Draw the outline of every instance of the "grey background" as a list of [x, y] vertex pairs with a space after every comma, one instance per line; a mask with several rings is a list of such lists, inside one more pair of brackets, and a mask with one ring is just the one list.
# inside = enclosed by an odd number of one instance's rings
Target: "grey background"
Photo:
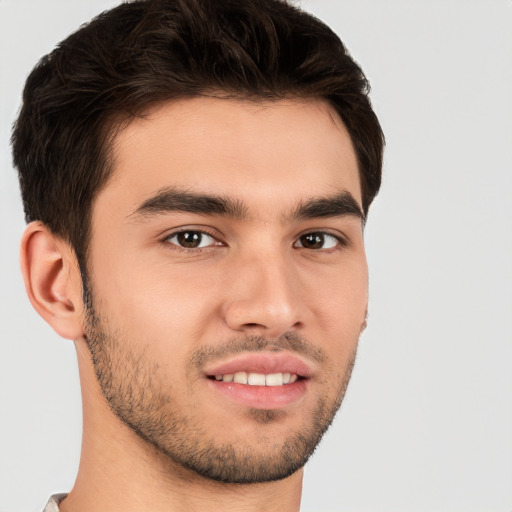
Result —
[[[370, 326], [362, 338], [356, 370], [340, 415], [306, 469], [302, 511], [512, 512], [512, 150], [512, 2], [508, 0], [337, 0], [307, 0], [302, 5], [333, 26], [368, 75], [373, 87], [372, 98], [388, 138], [383, 188], [370, 213], [366, 236], [371, 275]], [[39, 512], [51, 493], [70, 489], [77, 471], [81, 430], [79, 386], [73, 344], [59, 337], [35, 314], [26, 298], [18, 267], [18, 244], [24, 225], [15, 172], [11, 168], [8, 142], [10, 127], [18, 109], [23, 82], [36, 60], [85, 20], [117, 2], [102, 0], [76, 1], [0, 0], [0, 512]]]

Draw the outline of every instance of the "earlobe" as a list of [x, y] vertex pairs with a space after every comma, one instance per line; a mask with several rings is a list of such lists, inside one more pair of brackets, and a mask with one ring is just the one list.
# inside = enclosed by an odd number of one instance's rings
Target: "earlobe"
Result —
[[33, 306], [43, 319], [61, 336], [68, 339], [77, 339], [83, 335], [81, 323], [82, 302], [81, 297], [81, 281], [73, 250], [66, 242], [52, 234], [48, 228], [40, 222], [32, 222], [27, 227], [21, 241], [20, 260], [22, 273], [24, 278], [26, 291]]

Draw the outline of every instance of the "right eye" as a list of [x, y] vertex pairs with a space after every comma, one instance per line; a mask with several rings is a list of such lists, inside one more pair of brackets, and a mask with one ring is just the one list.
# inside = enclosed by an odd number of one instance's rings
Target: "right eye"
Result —
[[167, 242], [185, 249], [196, 249], [205, 248], [210, 246], [219, 244], [219, 242], [212, 236], [204, 232], [195, 230], [184, 230], [170, 235], [165, 239]]

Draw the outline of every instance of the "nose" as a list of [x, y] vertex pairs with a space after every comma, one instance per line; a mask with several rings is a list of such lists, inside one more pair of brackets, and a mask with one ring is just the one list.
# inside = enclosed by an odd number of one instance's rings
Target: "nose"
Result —
[[230, 329], [250, 335], [259, 335], [271, 338], [277, 338], [285, 333], [298, 330], [303, 327], [306, 313], [306, 306], [302, 299], [301, 287], [298, 273], [290, 262], [286, 262], [284, 257], [275, 254], [270, 256], [253, 257], [232, 267], [228, 278], [232, 284], [228, 287], [229, 291], [224, 304], [223, 312], [226, 323]]

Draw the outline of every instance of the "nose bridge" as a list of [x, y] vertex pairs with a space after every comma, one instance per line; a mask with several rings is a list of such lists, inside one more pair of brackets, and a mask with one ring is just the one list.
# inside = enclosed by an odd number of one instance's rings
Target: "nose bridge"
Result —
[[259, 330], [269, 337], [278, 337], [293, 328], [297, 328], [302, 322], [302, 314], [303, 308], [298, 287], [298, 276], [295, 271], [293, 263], [285, 251], [274, 248], [269, 248], [254, 252], [239, 260], [233, 281], [232, 296], [227, 299], [226, 321], [230, 327], [236, 330]]

